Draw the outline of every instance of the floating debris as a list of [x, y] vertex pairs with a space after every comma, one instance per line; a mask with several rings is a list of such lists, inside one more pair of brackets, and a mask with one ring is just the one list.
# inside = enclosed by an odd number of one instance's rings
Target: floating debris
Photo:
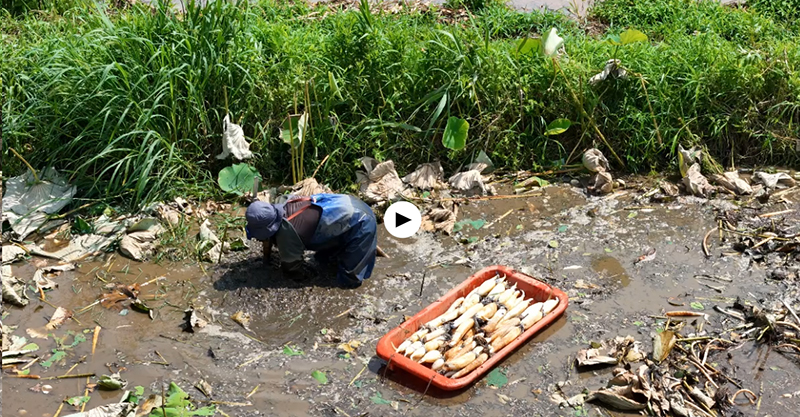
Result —
[[624, 361], [630, 363], [641, 361], [645, 358], [645, 354], [641, 350], [641, 344], [631, 336], [617, 337], [599, 344], [593, 343], [590, 349], [581, 349], [576, 356], [576, 360], [579, 366], [592, 366], [604, 364], [609, 365], [617, 364]]

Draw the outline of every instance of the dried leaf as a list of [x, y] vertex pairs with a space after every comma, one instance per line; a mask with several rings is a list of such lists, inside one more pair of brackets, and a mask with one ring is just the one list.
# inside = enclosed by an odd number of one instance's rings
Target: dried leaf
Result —
[[331, 193], [332, 191], [327, 186], [319, 184], [317, 180], [313, 178], [308, 178], [303, 180], [292, 186], [292, 194], [296, 196], [310, 196], [315, 194], [326, 193]]
[[123, 237], [119, 244], [120, 252], [125, 256], [131, 259], [139, 261], [145, 260], [154, 253], [158, 236], [154, 233], [150, 231], [138, 231], [128, 234]]
[[249, 326], [251, 318], [250, 314], [242, 311], [238, 311], [232, 315], [231, 319], [240, 325], [247, 330], [250, 330]]
[[734, 171], [726, 172], [722, 175], [718, 174], [714, 174], [710, 175], [710, 179], [715, 183], [726, 188], [727, 189], [732, 191], [739, 195], [752, 194], [753, 190], [749, 184], [738, 176], [738, 172]]
[[201, 379], [202, 380], [198, 381], [195, 385], [195, 388], [199, 390], [202, 394], [208, 398], [211, 398], [213, 390], [212, 386], [207, 382], [206, 381]]
[[119, 303], [131, 299], [138, 299], [140, 288], [138, 284], [134, 284], [129, 286], [121, 284], [117, 284], [111, 292], [103, 294], [100, 299], [101, 306], [108, 308], [115, 306]]
[[456, 223], [457, 213], [458, 210], [456, 205], [452, 210], [445, 208], [433, 208], [427, 215], [423, 217], [421, 228], [426, 231], [435, 231], [442, 230], [448, 235], [453, 234]]
[[474, 195], [486, 195], [491, 190], [486, 186], [479, 170], [474, 169], [463, 172], [459, 172], [449, 178], [449, 184], [456, 190], [464, 192], [465, 194]]
[[379, 163], [374, 158], [364, 157], [361, 161], [366, 171], [357, 173], [358, 181], [360, 185], [360, 191], [367, 203], [377, 203], [396, 199], [398, 195], [402, 193], [404, 186], [395, 169], [394, 164], [391, 160]]
[[604, 69], [599, 73], [591, 77], [589, 81], [590, 84], [595, 85], [611, 77], [613, 79], [627, 79], [627, 73], [626, 69], [621, 66], [621, 61], [617, 59], [609, 59], [606, 63]]
[[[63, 417], [134, 417], [136, 414], [137, 405], [130, 402], [122, 402], [120, 403], [110, 404], [97, 407], [88, 411], [69, 415]], [[167, 414], [174, 416], [179, 416], [179, 414]]]
[[771, 189], [775, 188], [779, 185], [790, 187], [794, 186], [796, 182], [792, 177], [787, 174], [782, 172], [774, 174], [770, 174], [763, 172], [756, 172], [753, 176], [753, 182], [761, 183], [765, 185], [767, 189]]
[[592, 172], [605, 172], [610, 171], [609, 163], [601, 151], [595, 148], [587, 150], [582, 157], [582, 162], [585, 168]]
[[53, 330], [59, 328], [67, 320], [72, 317], [73, 313], [69, 310], [62, 307], [58, 307], [48, 323], [45, 327], [49, 330]]
[[670, 182], [666, 181], [662, 181], [660, 184], [660, 187], [663, 192], [666, 196], [673, 197], [677, 196], [679, 193], [679, 191], [678, 187]]
[[640, 403], [624, 396], [609, 390], [599, 390], [597, 391], [591, 391], [586, 398], [587, 401], [597, 400], [618, 410], [623, 411], [638, 411], [646, 409], [646, 404]]
[[337, 348], [348, 353], [353, 353], [360, 347], [362, 343], [360, 341], [356, 340], [352, 340], [352, 341], [345, 343], [340, 344]]
[[56, 288], [57, 284], [53, 281], [47, 277], [45, 277], [43, 271], [38, 268], [34, 274], [33, 281], [37, 287], [37, 291], [40, 290], [50, 290]]
[[709, 197], [714, 192], [714, 188], [701, 173], [701, 168], [699, 163], [696, 163], [688, 168], [686, 176], [683, 177], [683, 185], [695, 196]]
[[16, 262], [24, 259], [27, 254], [26, 250], [16, 245], [3, 245], [2, 248], [2, 264], [8, 264]]
[[224, 159], [233, 154], [236, 159], [241, 160], [252, 157], [252, 152], [249, 150], [250, 144], [246, 141], [242, 127], [230, 121], [230, 115], [226, 115], [223, 120], [223, 126], [222, 145], [223, 149], [222, 153], [216, 156], [216, 159]]
[[673, 331], [664, 331], [660, 333], [656, 333], [653, 342], [654, 349], [653, 354], [653, 358], [658, 364], [669, 356], [677, 340]]
[[693, 147], [688, 150], [684, 149], [679, 143], [679, 150], [678, 155], [680, 172], [682, 177], [687, 177], [689, 169], [695, 163], [699, 164], [701, 161], [702, 155], [701, 151], [697, 150]]
[[593, 348], [591, 349], [583, 349], [579, 351], [576, 357], [579, 366], [593, 366], [603, 364], [610, 365], [614, 365], [619, 362], [617, 358], [604, 355], [600, 349]]
[[639, 257], [633, 264], [637, 264], [643, 262], [647, 262], [652, 260], [655, 259], [656, 253], [656, 249], [654, 248], [650, 248], [647, 252]]
[[190, 332], [194, 332], [204, 327], [209, 323], [205, 319], [201, 317], [198, 311], [192, 308], [185, 311], [185, 318], [186, 322], [184, 325], [184, 330]]
[[419, 165], [415, 171], [402, 178], [403, 182], [407, 183], [413, 187], [423, 190], [427, 190], [444, 188], [443, 178], [444, 174], [442, 166], [438, 161], [434, 163], [427, 163]]
[[27, 305], [29, 301], [26, 291], [27, 288], [24, 282], [15, 277], [12, 276], [11, 265], [2, 265], [2, 301], [21, 307], [23, 307]]
[[611, 193], [613, 190], [613, 178], [609, 172], [599, 171], [595, 175], [587, 186], [587, 190], [591, 193], [598, 195], [603, 195]]

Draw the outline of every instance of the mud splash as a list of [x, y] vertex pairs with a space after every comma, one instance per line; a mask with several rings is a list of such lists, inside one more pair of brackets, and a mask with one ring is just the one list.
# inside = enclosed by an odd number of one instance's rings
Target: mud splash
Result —
[[[649, 349], [650, 337], [664, 321], [656, 317], [675, 303], [701, 302], [712, 318], [709, 326], [720, 322], [709, 310], [738, 296], [764, 300], [786, 290], [785, 284], [766, 280], [766, 270], [740, 257], [704, 258], [701, 248], [702, 234], [714, 225], [714, 202], [685, 197], [671, 203], [638, 210], [633, 191], [602, 198], [586, 198], [581, 190], [567, 186], [546, 187], [541, 195], [503, 200], [475, 201], [463, 206], [459, 218], [485, 219], [482, 228], [466, 228], [453, 238], [424, 234], [400, 241], [380, 231], [379, 243], [393, 258], [378, 260], [374, 277], [354, 291], [333, 287], [334, 270], [309, 263], [316, 275], [310, 282], [298, 283], [262, 262], [258, 244], [205, 274], [199, 266], [142, 264], [118, 259], [103, 263], [87, 263], [56, 278], [59, 288], [46, 294], [48, 304], [34, 299], [26, 309], [9, 307], [5, 325], [20, 326], [15, 335], [44, 324], [56, 305], [78, 310], [94, 301], [108, 282], [131, 284], [167, 277], [141, 293], [156, 313], [153, 320], [141, 313], [94, 307], [63, 326], [58, 335], [102, 326], [97, 351], [92, 357], [90, 343], [80, 343], [48, 370], [34, 363], [30, 373], [45, 376], [63, 375], [76, 363], [73, 373], [106, 374], [122, 366], [130, 388], [142, 384], [148, 393], [160, 392], [161, 384], [176, 381], [198, 400], [253, 404], [249, 406], [219, 405], [229, 416], [362, 415], [547, 415], [583, 413], [590, 416], [609, 415], [590, 403], [580, 410], [559, 410], [549, 397], [557, 389], [569, 394], [600, 387], [607, 381], [610, 369], [576, 372], [573, 354], [590, 342], [632, 334]], [[386, 372], [385, 363], [374, 356], [376, 342], [386, 332], [433, 301], [477, 269], [494, 264], [510, 265], [568, 292], [571, 304], [567, 314], [500, 364], [509, 381], [501, 387], [489, 387], [484, 380], [461, 392], [426, 391], [426, 381], [416, 381], [399, 372]], [[797, 361], [762, 346], [748, 345], [728, 353], [711, 353], [708, 360], [725, 364], [747, 386], [764, 391], [760, 415], [792, 415], [800, 404], [800, 395], [792, 395], [800, 374]], [[64, 397], [83, 395], [86, 378], [46, 381], [54, 387], [50, 395], [29, 390], [44, 381], [17, 378], [4, 378], [5, 415], [52, 416]], [[202, 311], [210, 323], [194, 335], [181, 330], [184, 310], [192, 306]], [[119, 401], [120, 391], [92, 393], [88, 407]], [[719, 291], [708, 286], [704, 275], [725, 276], [732, 280]], [[229, 317], [239, 310], [251, 313], [250, 332]], [[202, 378], [215, 389], [210, 400], [191, 387]], [[33, 266], [14, 267], [15, 276], [32, 277]], [[323, 386], [310, 376], [316, 370], [325, 372], [329, 382]], [[657, 250], [654, 259], [633, 264], [653, 247]], [[40, 341], [42, 359], [49, 357], [50, 341]], [[349, 353], [340, 344], [354, 341], [361, 345]], [[739, 407], [744, 416], [755, 415], [755, 407]]]

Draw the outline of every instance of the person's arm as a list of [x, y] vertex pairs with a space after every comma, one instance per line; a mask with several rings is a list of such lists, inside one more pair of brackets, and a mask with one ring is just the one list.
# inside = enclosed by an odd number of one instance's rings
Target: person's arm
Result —
[[264, 240], [266, 241], [262, 241], [263, 257], [263, 258], [266, 263], [270, 263], [270, 258], [272, 246], [272, 244], [271, 240]]

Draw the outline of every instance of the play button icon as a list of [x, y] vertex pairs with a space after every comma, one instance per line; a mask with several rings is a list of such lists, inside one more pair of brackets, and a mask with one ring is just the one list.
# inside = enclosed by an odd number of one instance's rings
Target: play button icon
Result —
[[421, 213], [415, 205], [406, 201], [401, 201], [393, 204], [387, 209], [384, 218], [384, 224], [388, 233], [397, 238], [407, 238], [412, 236], [419, 230], [421, 223]]
[[395, 213], [395, 227], [399, 227], [411, 221], [409, 218], [399, 213]]

